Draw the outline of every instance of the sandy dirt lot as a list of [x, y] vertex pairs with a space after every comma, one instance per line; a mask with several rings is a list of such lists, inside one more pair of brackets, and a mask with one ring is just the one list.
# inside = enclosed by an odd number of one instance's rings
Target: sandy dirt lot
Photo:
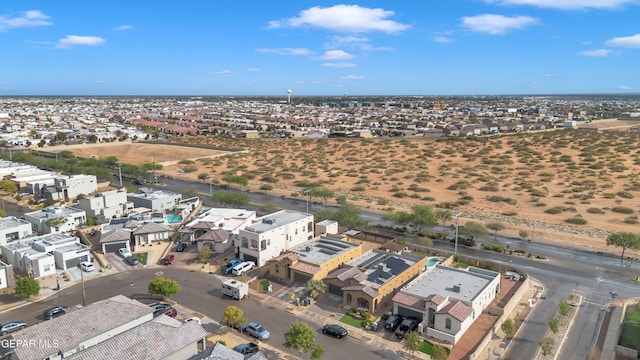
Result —
[[[347, 196], [348, 200], [375, 211], [408, 210], [414, 204], [425, 204], [465, 212], [460, 221], [501, 222], [507, 227], [502, 233], [516, 237], [521, 229], [538, 239], [576, 244], [580, 246], [617, 252], [615, 248], [607, 248], [605, 243], [606, 233], [617, 231], [637, 231], [640, 189], [640, 131], [636, 128], [613, 129], [613, 125], [600, 124], [605, 130], [589, 130], [585, 129], [519, 134], [461, 140], [434, 140], [401, 138], [383, 139], [238, 139], [192, 138], [184, 140], [194, 145], [245, 149], [244, 153], [227, 154], [203, 149], [146, 146], [124, 147], [113, 146], [99, 150], [102, 156], [111, 155], [138, 163], [150, 160], [167, 163], [161, 173], [173, 176], [190, 164], [192, 170], [179, 176], [195, 179], [204, 172], [216, 183], [228, 172], [247, 177], [250, 181], [250, 188], [257, 189], [263, 184], [271, 184], [275, 193], [290, 196], [309, 186], [328, 189]], [[193, 164], [177, 163], [181, 158], [194, 160]]]

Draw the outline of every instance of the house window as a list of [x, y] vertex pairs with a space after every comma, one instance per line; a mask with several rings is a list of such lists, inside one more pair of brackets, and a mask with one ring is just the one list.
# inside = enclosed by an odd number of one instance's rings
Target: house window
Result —
[[10, 233], [6, 234], [6, 240], [9, 241], [17, 240], [19, 237], [19, 236], [18, 232], [12, 232], [14, 233]]
[[251, 249], [258, 249], [258, 241], [256, 239], [252, 239], [251, 242]]
[[275, 266], [275, 272], [278, 273], [279, 273], [279, 266], [277, 263]]
[[261, 250], [266, 250], [267, 244], [266, 240], [262, 240], [261, 243]]
[[48, 264], [43, 266], [45, 267], [43, 268], [44, 272], [49, 272], [50, 270], [50, 265]]
[[298, 235], [298, 229], [295, 229], [295, 235]]
[[446, 318], [445, 323], [445, 327], [447, 330], [451, 330], [451, 320], [450, 318]]

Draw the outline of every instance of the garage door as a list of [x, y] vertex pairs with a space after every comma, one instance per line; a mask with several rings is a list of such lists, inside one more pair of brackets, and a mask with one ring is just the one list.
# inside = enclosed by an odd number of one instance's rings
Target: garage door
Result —
[[87, 255], [67, 260], [65, 263], [67, 269], [72, 268], [78, 266], [81, 262], [86, 261], [88, 261], [88, 255]]
[[257, 257], [244, 254], [244, 261], [251, 261], [255, 263], [256, 264], [258, 264], [258, 260]]
[[333, 284], [329, 284], [328, 287], [328, 292], [331, 294], [337, 295], [341, 297], [343, 296], [343, 294], [340, 286], [335, 285]]
[[406, 318], [407, 317], [412, 317], [417, 319], [421, 322], [423, 317], [423, 313], [402, 306], [398, 306], [398, 315], [399, 315]]
[[107, 244], [104, 246], [106, 254], [107, 253], [116, 252], [121, 248], [126, 247], [126, 243], [122, 242], [124, 243], [119, 243]]
[[294, 272], [294, 281], [297, 282], [305, 283], [312, 278], [311, 277], [310, 275], [309, 275], [297, 272]]

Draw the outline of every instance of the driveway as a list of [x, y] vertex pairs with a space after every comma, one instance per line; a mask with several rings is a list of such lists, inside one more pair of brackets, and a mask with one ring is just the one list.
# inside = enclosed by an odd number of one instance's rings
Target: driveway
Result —
[[143, 268], [143, 264], [133, 265], [133, 266], [126, 263], [123, 258], [116, 253], [108, 253], [104, 255], [105, 261], [109, 264], [111, 264], [112, 268], [116, 271], [124, 271], [132, 269], [138, 269]]

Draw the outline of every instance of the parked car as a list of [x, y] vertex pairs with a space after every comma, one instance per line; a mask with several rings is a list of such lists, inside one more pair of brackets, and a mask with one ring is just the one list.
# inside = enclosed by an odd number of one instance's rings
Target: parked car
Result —
[[243, 343], [245, 344], [240, 344], [234, 347], [233, 350], [240, 353], [241, 354], [246, 355], [250, 355], [258, 352], [259, 350], [259, 345], [254, 343]]
[[201, 319], [197, 317], [191, 317], [186, 319], [185, 318], [184, 323], [193, 322], [191, 321], [197, 322], [200, 326], [201, 324]]
[[171, 306], [170, 304], [162, 303], [151, 303], [153, 304], [149, 304], [148, 306], [153, 309], [154, 312], [159, 311], [163, 311], [169, 308], [171, 308]]
[[80, 265], [83, 271], [88, 272], [90, 272], [95, 271], [95, 267], [94, 264], [88, 261], [84, 261], [80, 263]]
[[402, 316], [396, 315], [392, 315], [387, 318], [387, 319], [385, 323], [385, 329], [389, 331], [395, 331], [402, 322], [404, 320]]
[[176, 248], [175, 251], [178, 252], [184, 252], [187, 246], [187, 244], [185, 243], [180, 242]]
[[47, 320], [63, 315], [67, 313], [68, 307], [64, 306], [55, 306], [55, 307], [48, 309], [43, 312], [43, 316], [45, 320]]
[[139, 264], [139, 259], [137, 257], [133, 256], [129, 256], [124, 259], [124, 260], [127, 264], [131, 265], [135, 265]]
[[232, 270], [232, 274], [236, 276], [239, 276], [254, 268], [256, 264], [252, 261], [245, 261], [235, 266]]
[[124, 258], [126, 259], [127, 257], [132, 256], [132, 255], [131, 251], [127, 248], [120, 248], [118, 251], [119, 255]]
[[177, 311], [175, 308], [171, 307], [165, 309], [156, 311], [153, 313], [153, 317], [156, 317], [163, 314], [167, 316], [175, 318], [177, 315]]
[[165, 265], [171, 265], [173, 262], [175, 258], [175, 255], [171, 254], [164, 258], [163, 263]]
[[22, 321], [12, 321], [2, 324], [0, 327], [0, 336], [3, 336], [9, 333], [23, 329], [27, 325], [26, 322]]
[[269, 331], [261, 325], [255, 322], [252, 322], [245, 324], [241, 327], [241, 331], [260, 340], [265, 340], [269, 339], [270, 335]]
[[406, 335], [407, 334], [412, 331], [413, 331], [417, 328], [418, 322], [416, 319], [410, 318], [405, 318], [401, 323], [395, 332], [395, 336], [400, 339], [404, 339]]
[[222, 273], [227, 275], [231, 273], [234, 267], [242, 263], [244, 261], [240, 259], [231, 259], [226, 265], [221, 267], [221, 271]]
[[339, 325], [335, 324], [327, 324], [329, 325], [325, 325], [322, 329], [323, 334], [325, 334], [333, 336], [339, 339], [341, 339], [347, 336], [348, 335], [348, 331], [343, 327]]

